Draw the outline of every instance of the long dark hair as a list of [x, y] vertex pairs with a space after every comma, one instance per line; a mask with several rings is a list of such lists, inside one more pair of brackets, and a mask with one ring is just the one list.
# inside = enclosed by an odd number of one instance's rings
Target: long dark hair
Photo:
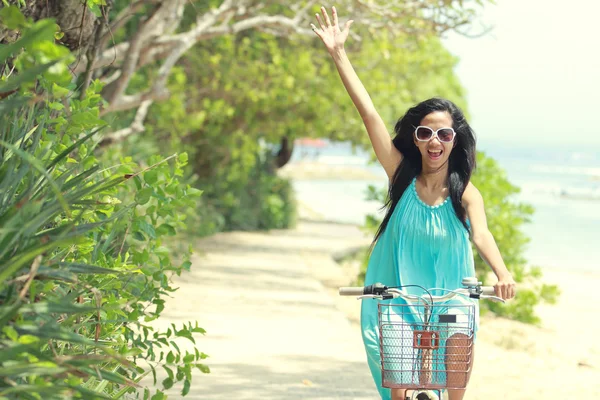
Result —
[[466, 220], [466, 215], [461, 199], [475, 167], [476, 147], [475, 134], [467, 122], [463, 113], [454, 103], [448, 100], [439, 98], [431, 98], [420, 103], [410, 109], [397, 122], [394, 129], [396, 135], [393, 140], [393, 145], [403, 154], [403, 159], [396, 170], [389, 187], [388, 196], [385, 206], [387, 212], [373, 240], [373, 245], [386, 229], [393, 212], [399, 200], [414, 178], [419, 175], [422, 169], [422, 156], [414, 141], [414, 130], [428, 114], [438, 111], [445, 111], [449, 113], [453, 121], [453, 128], [456, 134], [454, 147], [448, 159], [448, 168], [447, 185], [454, 210], [465, 229], [469, 230]]

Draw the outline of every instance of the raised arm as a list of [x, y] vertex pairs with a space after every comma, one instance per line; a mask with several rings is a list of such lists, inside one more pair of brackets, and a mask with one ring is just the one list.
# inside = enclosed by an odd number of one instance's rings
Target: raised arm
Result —
[[313, 30], [321, 39], [334, 61], [343, 83], [362, 119], [377, 157], [390, 179], [393, 175], [402, 158], [401, 154], [396, 148], [382, 119], [376, 110], [368, 93], [351, 64], [344, 49], [344, 44], [348, 36], [350, 27], [353, 21], [349, 20], [342, 31], [339, 26], [337, 11], [334, 6], [332, 10], [333, 24], [330, 20], [325, 8], [321, 6], [324, 22], [319, 14], [315, 14], [321, 29], [311, 24]]

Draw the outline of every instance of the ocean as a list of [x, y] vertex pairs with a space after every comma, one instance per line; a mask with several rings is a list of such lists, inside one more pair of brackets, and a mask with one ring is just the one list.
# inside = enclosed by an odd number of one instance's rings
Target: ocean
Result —
[[[525, 255], [529, 263], [544, 268], [553, 268], [600, 271], [600, 152], [586, 149], [543, 148], [539, 146], [532, 148], [522, 146], [517, 148], [505, 145], [487, 145], [482, 151], [496, 160], [506, 172], [510, 182], [522, 189], [515, 199], [532, 205], [535, 211], [530, 223], [524, 225], [523, 230], [530, 239]], [[305, 159], [331, 165], [353, 165], [369, 170], [382, 179], [364, 180], [297, 180], [293, 183], [298, 199], [330, 220], [363, 225], [367, 214], [383, 215], [380, 203], [365, 200], [367, 187], [371, 185], [378, 187], [386, 187], [386, 174], [377, 162], [369, 164], [370, 153], [362, 150], [353, 151], [350, 143], [330, 143], [325, 147], [318, 148], [296, 147], [291, 163]]]

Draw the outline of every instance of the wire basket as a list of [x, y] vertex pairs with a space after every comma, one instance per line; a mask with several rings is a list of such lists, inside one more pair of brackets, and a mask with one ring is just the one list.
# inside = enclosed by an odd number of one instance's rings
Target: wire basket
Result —
[[380, 342], [380, 351], [382, 371], [382, 386], [388, 388], [441, 390], [442, 389], [462, 389], [466, 387], [472, 359], [475, 318], [475, 304], [451, 303], [434, 304], [378, 304], [378, 323]]

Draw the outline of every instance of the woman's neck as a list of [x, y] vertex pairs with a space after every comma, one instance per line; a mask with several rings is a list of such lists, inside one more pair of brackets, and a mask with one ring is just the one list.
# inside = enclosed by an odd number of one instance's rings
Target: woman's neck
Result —
[[442, 188], [446, 186], [447, 182], [448, 168], [448, 164], [446, 163], [440, 167], [436, 169], [431, 169], [424, 166], [418, 178], [422, 186], [429, 189]]

